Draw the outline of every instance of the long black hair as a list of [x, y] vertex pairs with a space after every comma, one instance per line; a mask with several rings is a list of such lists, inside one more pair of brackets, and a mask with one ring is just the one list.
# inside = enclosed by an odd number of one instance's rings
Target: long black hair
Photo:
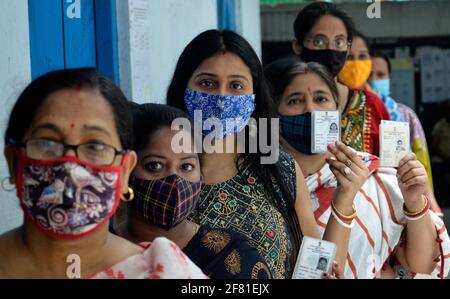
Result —
[[49, 95], [55, 92], [66, 89], [75, 89], [86, 88], [99, 91], [112, 108], [114, 115], [115, 123], [121, 144], [124, 149], [130, 149], [133, 143], [132, 134], [132, 115], [128, 105], [128, 101], [120, 89], [109, 79], [101, 75], [94, 68], [83, 68], [79, 69], [70, 69], [51, 72], [36, 79], [29, 84], [20, 95], [13, 108], [11, 113], [5, 134], [5, 144], [10, 144], [16, 142], [21, 142], [26, 132], [29, 128], [33, 120], [38, 109]]
[[[268, 119], [277, 118], [276, 109], [271, 98], [267, 82], [264, 76], [262, 65], [251, 45], [241, 36], [231, 31], [208, 30], [200, 34], [189, 43], [179, 58], [174, 74], [167, 93], [167, 100], [168, 104], [186, 111], [184, 96], [189, 80], [195, 71], [203, 61], [220, 53], [232, 53], [238, 56], [249, 68], [252, 76], [256, 107], [251, 117], [257, 120], [264, 118]], [[269, 201], [284, 217], [293, 240], [294, 253], [291, 257], [292, 268], [295, 262], [301, 241], [301, 235], [299, 221], [295, 209], [295, 197], [288, 190], [278, 164], [260, 164], [261, 158], [266, 155], [258, 150], [257, 154], [248, 152], [240, 154], [236, 165], [239, 171], [243, 171], [244, 163], [250, 166], [254, 172], [260, 175]], [[268, 120], [266, 140], [271, 140], [271, 124]], [[281, 192], [281, 197], [274, 186], [274, 180]], [[246, 149], [250, 148], [246, 138]], [[248, 137], [248, 126], [245, 131]]]
[[353, 22], [351, 18], [347, 14], [347, 13], [340, 9], [334, 4], [325, 2], [315, 2], [306, 6], [300, 11], [295, 20], [293, 25], [295, 36], [301, 46], [304, 44], [302, 42], [308, 33], [314, 26], [319, 20], [322, 16], [329, 15], [338, 18], [343, 22], [345, 27], [346, 27], [347, 33], [348, 42], [352, 42], [354, 34], [355, 27]]

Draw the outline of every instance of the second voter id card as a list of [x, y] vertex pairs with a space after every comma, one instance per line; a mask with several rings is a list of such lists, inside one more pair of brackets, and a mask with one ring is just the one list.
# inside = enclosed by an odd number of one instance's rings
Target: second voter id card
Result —
[[312, 132], [311, 137], [311, 152], [315, 154], [320, 153], [324, 153], [328, 152], [327, 146], [330, 144], [334, 145], [336, 141], [340, 140], [341, 132], [341, 119], [339, 111], [314, 111], [312, 113], [311, 128]]
[[302, 240], [301, 246], [297, 260], [292, 278], [295, 279], [321, 279], [323, 273], [331, 273], [332, 264], [336, 255], [336, 244], [331, 242], [305, 236]]
[[410, 130], [409, 123], [405, 122], [399, 122], [382, 120], [380, 126], [380, 152], [381, 166], [388, 167], [398, 167], [400, 162], [407, 154], [411, 152], [410, 145]]

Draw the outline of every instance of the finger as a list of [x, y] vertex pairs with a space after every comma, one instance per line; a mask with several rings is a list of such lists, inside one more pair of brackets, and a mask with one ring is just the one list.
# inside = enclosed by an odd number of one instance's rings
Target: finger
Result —
[[333, 275], [329, 275], [331, 274], [325, 272], [322, 274], [322, 278], [325, 279], [335, 279], [337, 278]]
[[417, 168], [423, 167], [423, 166], [419, 161], [415, 160], [410, 160], [401, 166], [400, 166], [397, 171], [397, 175], [400, 177], [402, 177], [412, 169]]
[[362, 169], [364, 169], [367, 167], [366, 166], [362, 160], [357, 154], [357, 152], [352, 149], [353, 148], [347, 146], [343, 143], [339, 141], [337, 142], [336, 143], [337, 149], [341, 152], [345, 154], [346, 158], [346, 159], [350, 159], [354, 165], [355, 164], [358, 168]]
[[332, 148], [332, 152], [336, 159], [336, 161], [338, 161], [344, 164], [345, 166], [350, 168], [356, 175], [360, 175], [361, 173], [361, 169], [353, 162], [351, 158], [347, 157], [343, 152], [333, 147], [329, 147]]
[[399, 166], [400, 167], [401, 167], [408, 162], [412, 160], [417, 160], [417, 158], [415, 154], [414, 153], [411, 153], [407, 154], [401, 161], [400, 159]]
[[426, 176], [421, 176], [419, 177], [414, 177], [403, 183], [404, 186], [408, 188], [409, 187], [416, 185], [425, 185], [427, 182], [428, 181]]
[[330, 166], [330, 168], [334, 168], [335, 169], [348, 179], [350, 181], [351, 181], [351, 177], [354, 176], [352, 170], [343, 163], [339, 161], [330, 159], [326, 159], [327, 162]]
[[409, 171], [402, 176], [399, 176], [399, 181], [403, 182], [403, 183], [414, 177], [425, 175], [426, 173], [425, 169], [418, 167], [419, 168], [414, 168]]
[[330, 169], [334, 175], [335, 175], [336, 179], [340, 185], [345, 185], [352, 182], [348, 179], [348, 177], [343, 174], [338, 170], [331, 166], [330, 165]]
[[343, 276], [343, 272], [341, 268], [337, 262], [335, 261], [334, 260], [332, 267], [333, 271], [333, 275], [334, 273], [337, 279], [343, 279], [344, 275]]

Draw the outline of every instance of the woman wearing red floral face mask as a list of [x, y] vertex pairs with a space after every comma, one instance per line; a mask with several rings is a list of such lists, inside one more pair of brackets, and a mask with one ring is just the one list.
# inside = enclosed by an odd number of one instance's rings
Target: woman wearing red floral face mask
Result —
[[[5, 136], [6, 145], [5, 152], [10, 174], [10, 183], [15, 184], [19, 201], [24, 211], [24, 223], [21, 227], [0, 236], [0, 277], [12, 278], [170, 278], [205, 277], [199, 269], [183, 255], [176, 245], [166, 239], [157, 240], [146, 248], [137, 246], [108, 232], [108, 221], [115, 211], [121, 199], [132, 200], [133, 192], [128, 186], [128, 178], [136, 163], [136, 154], [129, 150], [132, 140], [132, 119], [126, 98], [112, 82], [91, 69], [77, 69], [53, 72], [36, 79], [23, 91], [12, 111]], [[79, 257], [80, 264], [73, 264], [68, 270], [67, 258]], [[164, 265], [164, 271], [158, 271], [158, 264]]]

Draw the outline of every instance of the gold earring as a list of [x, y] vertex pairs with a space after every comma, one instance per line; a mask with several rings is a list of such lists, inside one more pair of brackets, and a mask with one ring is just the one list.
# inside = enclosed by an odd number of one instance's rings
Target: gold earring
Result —
[[5, 187], [6, 180], [7, 181], [9, 181], [10, 177], [5, 177], [1, 182], [0, 187], [3, 191], [7, 192], [11, 192], [15, 190], [15, 186], [14, 185], [10, 185], [13, 186], [9, 188]]
[[122, 196], [122, 201], [125, 202], [131, 202], [134, 198], [134, 190], [130, 187], [128, 187], [128, 193], [124, 196]]

